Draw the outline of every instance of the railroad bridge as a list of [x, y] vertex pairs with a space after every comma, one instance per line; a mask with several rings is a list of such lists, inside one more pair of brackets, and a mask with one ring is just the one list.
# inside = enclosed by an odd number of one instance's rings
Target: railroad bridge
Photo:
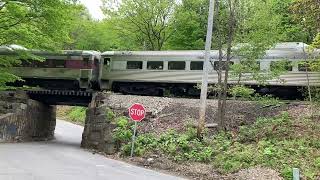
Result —
[[29, 90], [25, 92], [28, 94], [31, 99], [32, 99], [43, 103], [49, 105], [60, 105], [79, 106], [88, 106], [92, 99], [93, 95], [96, 92], [90, 91], [83, 91], [63, 90]]
[[107, 109], [103, 101], [108, 97], [105, 93], [89, 91], [76, 91], [54, 90], [28, 90], [26, 91], [20, 91], [0, 92], [0, 142], [15, 142], [41, 140], [49, 140], [54, 138], [54, 134], [56, 123], [56, 105], [83, 106], [88, 107], [86, 120], [82, 140], [81, 146], [85, 148], [95, 148], [110, 154], [114, 153], [116, 149], [115, 143], [113, 139], [112, 133], [116, 126], [106, 119]]

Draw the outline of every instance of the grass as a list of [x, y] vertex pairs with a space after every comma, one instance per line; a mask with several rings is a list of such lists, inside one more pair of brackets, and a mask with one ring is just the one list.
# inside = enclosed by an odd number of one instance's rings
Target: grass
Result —
[[62, 119], [69, 121], [76, 124], [83, 125], [85, 124], [86, 112], [87, 108], [83, 107], [77, 107], [79, 106], [72, 107], [68, 107], [62, 106], [57, 108], [57, 116]]

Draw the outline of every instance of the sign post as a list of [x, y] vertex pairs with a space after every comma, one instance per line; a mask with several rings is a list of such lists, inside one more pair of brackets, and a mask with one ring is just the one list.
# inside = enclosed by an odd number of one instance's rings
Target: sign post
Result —
[[144, 106], [138, 103], [133, 104], [131, 107], [128, 108], [130, 118], [134, 121], [135, 121], [134, 132], [132, 138], [131, 155], [131, 157], [133, 157], [134, 147], [135, 138], [136, 136], [137, 122], [141, 122], [145, 117], [145, 113], [146, 113]]

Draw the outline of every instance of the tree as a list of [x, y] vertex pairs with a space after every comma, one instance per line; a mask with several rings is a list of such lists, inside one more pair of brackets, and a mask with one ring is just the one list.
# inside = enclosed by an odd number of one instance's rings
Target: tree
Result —
[[[133, 42], [133, 47], [138, 49], [153, 50], [161, 50], [165, 44], [172, 35], [172, 29], [170, 26], [172, 22], [172, 15], [174, 11], [175, 5], [175, 1], [171, 0], [164, 0], [160, 1], [156, 0], [124, 0], [119, 6], [117, 10], [108, 9], [104, 9], [107, 15], [114, 23], [115, 27], [119, 32], [119, 36], [123, 38], [123, 42], [130, 40]], [[105, 3], [110, 3], [110, 1], [106, 0]]]
[[206, 21], [208, 13], [208, 1], [202, 0], [183, 0], [177, 7], [174, 14], [173, 19], [174, 17], [174, 22], [172, 25], [174, 32], [172, 36], [168, 41], [166, 48], [171, 49], [180, 49], [185, 50], [189, 49], [194, 50], [200, 49], [199, 50], [203, 49], [205, 40], [206, 25]]
[[272, 11], [273, 1], [271, 0], [251, 0], [247, 1], [239, 0], [226, 0], [224, 1], [220, 1], [219, 10], [215, 25], [216, 29], [216, 36], [219, 52], [219, 58], [218, 81], [217, 85], [218, 93], [218, 117], [221, 128], [224, 128], [226, 103], [226, 100], [229, 89], [228, 85], [229, 79], [229, 71], [231, 58], [235, 57], [239, 58], [241, 63], [231, 66], [233, 71], [232, 74], [238, 73], [237, 80], [239, 85], [242, 81], [243, 75], [244, 72], [251, 73], [251, 77], [258, 82], [265, 82], [265, 80], [270, 79], [275, 74], [260, 71], [260, 67], [257, 63], [257, 59], [262, 58], [265, 54], [266, 50], [270, 48], [276, 42], [280, 39], [281, 35], [279, 28], [280, 20], [279, 15], [270, 15]]
[[293, 17], [292, 12], [290, 9], [293, 4], [296, 0], [275, 0], [271, 2], [272, 4], [271, 9], [271, 13], [274, 14], [278, 15], [280, 21], [278, 25], [279, 25], [280, 33], [281, 35], [280, 40], [283, 42], [308, 42], [309, 36], [308, 32], [304, 31], [304, 30], [303, 26], [296, 21], [294, 19], [294, 15]]
[[0, 45], [9, 44], [19, 44], [29, 48], [41, 48], [48, 49], [61, 48], [63, 42], [67, 41], [69, 37], [68, 34], [68, 27], [72, 19], [68, 16], [68, 12], [73, 6], [68, 1], [58, 0], [4, 0], [0, 5]]
[[296, 0], [290, 7], [295, 22], [299, 23], [304, 28], [303, 30], [308, 33], [308, 38], [306, 42], [311, 43], [316, 36], [320, 31], [320, 2], [317, 0]]
[[77, 38], [77, 42], [75, 44], [75, 49], [80, 49], [95, 50], [103, 52], [104, 51], [121, 49], [121, 45], [117, 37], [117, 33], [114, 29], [113, 27], [113, 23], [110, 21], [101, 21], [103, 22], [95, 21], [87, 21], [89, 22], [85, 23], [84, 32]]
[[[74, 4], [66, 0], [2, 0], [0, 3], [0, 46], [3, 45], [18, 44], [28, 48], [45, 49], [62, 49], [62, 45], [69, 40], [69, 25], [72, 20], [68, 13], [74, 6]], [[26, 56], [27, 51], [11, 49], [18, 57], [13, 58], [6, 56], [0, 56], [0, 85], [2, 88], [7, 81], [13, 82], [19, 78], [9, 72], [8, 68], [13, 65], [21, 63], [18, 59]]]

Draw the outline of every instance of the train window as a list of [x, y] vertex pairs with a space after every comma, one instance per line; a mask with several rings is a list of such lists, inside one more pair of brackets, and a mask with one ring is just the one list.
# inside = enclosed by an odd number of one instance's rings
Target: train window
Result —
[[192, 61], [190, 65], [190, 70], [203, 70], [203, 66], [204, 62], [202, 61]]
[[87, 57], [83, 58], [83, 65], [84, 67], [88, 67], [89, 65], [89, 59], [90, 58]]
[[316, 61], [318, 62], [313, 61], [315, 62], [300, 62], [298, 65], [298, 70], [301, 71], [308, 71], [312, 72], [313, 71], [317, 71], [318, 69], [319, 64], [318, 63], [320, 62]]
[[32, 63], [32, 67], [44, 67], [44, 62], [38, 61], [33, 61]]
[[[240, 61], [241, 64], [245, 66], [250, 68], [251, 69], [255, 71], [260, 71], [260, 61], [256, 61], [256, 63], [254, 63], [251, 61]], [[248, 74], [250, 72], [249, 70]]]
[[52, 60], [52, 66], [56, 68], [65, 68], [66, 67], [65, 64], [66, 61], [64, 60]]
[[21, 65], [19, 66], [24, 67], [32, 67], [33, 61], [31, 60], [21, 60]]
[[[220, 65], [219, 61], [215, 61], [214, 64], [214, 70], [219, 70], [219, 68], [220, 66], [222, 70], [226, 70], [227, 65], [227, 61], [222, 61]], [[232, 65], [235, 63], [232, 61], [231, 60], [229, 64]]]
[[163, 61], [150, 61], [148, 62], [147, 63], [147, 69], [150, 70], [162, 70], [163, 68]]
[[127, 69], [142, 69], [142, 66], [143, 62], [141, 61], [127, 61]]
[[310, 71], [311, 70], [308, 64], [298, 64], [298, 70], [301, 71], [308, 71], [306, 70]]
[[48, 68], [52, 68], [53, 66], [53, 60], [49, 59], [46, 59], [46, 60], [42, 62], [42, 67]]
[[106, 66], [110, 66], [111, 60], [110, 58], [104, 58], [104, 63]]
[[171, 61], [169, 62], [168, 63], [168, 70], [185, 70], [185, 65], [187, 64], [183, 61]]
[[279, 70], [292, 71], [293, 67], [291, 62], [289, 61], [272, 61], [270, 65], [270, 70], [273, 71], [279, 69]]

